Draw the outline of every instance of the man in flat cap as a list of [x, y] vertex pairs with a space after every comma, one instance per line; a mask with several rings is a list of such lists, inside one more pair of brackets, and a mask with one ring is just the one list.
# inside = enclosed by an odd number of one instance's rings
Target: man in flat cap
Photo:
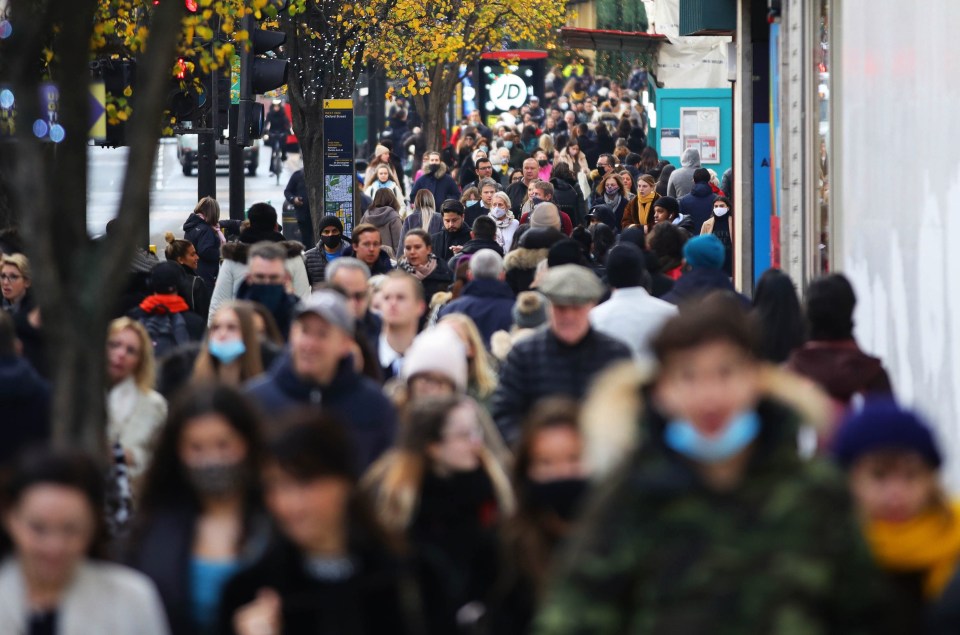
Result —
[[520, 424], [537, 400], [552, 395], [563, 395], [578, 399], [584, 396], [594, 376], [609, 365], [618, 361], [630, 359], [631, 353], [626, 345], [593, 329], [589, 320], [589, 312], [604, 295], [605, 288], [594, 273], [585, 267], [570, 264], [550, 268], [539, 289], [551, 302], [548, 326], [517, 343], [510, 352], [501, 370], [500, 382], [492, 403], [492, 414], [498, 427], [510, 444], [519, 436]]
[[314, 292], [296, 308], [290, 331], [289, 351], [263, 375], [248, 382], [246, 391], [260, 406], [262, 410], [278, 418], [289, 412], [306, 407], [315, 407], [334, 416], [345, 425], [357, 454], [357, 465], [364, 469], [391, 446], [396, 428], [396, 414], [391, 403], [383, 394], [378, 384], [355, 370], [353, 358], [355, 319], [342, 295], [332, 290], [322, 290]]

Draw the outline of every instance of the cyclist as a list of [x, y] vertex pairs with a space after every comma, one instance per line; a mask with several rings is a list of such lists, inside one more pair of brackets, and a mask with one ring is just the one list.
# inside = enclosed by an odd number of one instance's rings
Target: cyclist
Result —
[[272, 158], [277, 151], [281, 151], [281, 161], [287, 161], [285, 140], [290, 132], [291, 125], [282, 106], [282, 101], [279, 99], [274, 99], [265, 120], [265, 138], [273, 151], [271, 158], [271, 165], [273, 165]]

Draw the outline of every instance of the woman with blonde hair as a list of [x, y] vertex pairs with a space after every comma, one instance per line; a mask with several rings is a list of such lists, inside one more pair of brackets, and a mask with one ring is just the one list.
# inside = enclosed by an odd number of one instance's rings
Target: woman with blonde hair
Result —
[[443, 224], [441, 215], [437, 213], [436, 202], [432, 193], [426, 189], [421, 189], [416, 194], [412, 203], [410, 214], [404, 219], [401, 231], [400, 243], [401, 247], [408, 232], [414, 229], [422, 228], [430, 235], [443, 230]]
[[150, 463], [153, 441], [167, 414], [167, 402], [161, 395], [153, 390], [155, 378], [155, 367], [152, 344], [146, 329], [137, 321], [126, 317], [115, 319], [109, 326], [106, 347], [108, 391], [107, 398], [107, 437], [111, 446], [119, 444], [123, 450], [131, 478], [136, 479]]
[[511, 204], [509, 196], [505, 191], [498, 191], [493, 195], [491, 205], [491, 210], [488, 214], [495, 222], [497, 229], [495, 237], [496, 242], [500, 245], [505, 255], [510, 249], [513, 244], [513, 240], [519, 226], [519, 222], [514, 216], [511, 210]]
[[656, 181], [650, 174], [641, 174], [637, 180], [637, 195], [629, 201], [625, 208], [621, 222], [621, 228], [625, 229], [631, 226], [641, 226], [646, 233], [655, 223], [653, 212], [653, 208], [656, 202], [660, 197], [655, 190]]
[[494, 581], [494, 572], [490, 566], [497, 558], [496, 530], [501, 520], [513, 513], [514, 495], [504, 468], [496, 459], [489, 440], [497, 432], [486, 430], [481, 423], [480, 408], [468, 397], [454, 395], [419, 399], [409, 405], [394, 448], [375, 463], [364, 477], [361, 485], [369, 492], [380, 522], [390, 531], [404, 536], [430, 574], [444, 581], [444, 598], [429, 598], [436, 608], [428, 612], [442, 623], [432, 625], [430, 632], [455, 633], [457, 612], [470, 602], [483, 602]]
[[467, 363], [467, 394], [489, 411], [488, 402], [497, 386], [498, 380], [491, 358], [482, 339], [481, 335], [473, 320], [467, 315], [460, 313], [453, 313], [440, 318], [439, 325], [449, 325], [466, 347]]
[[194, 365], [192, 380], [218, 383], [237, 387], [264, 372], [264, 366], [256, 323], [256, 313], [252, 303], [247, 301], [232, 301], [222, 305], [213, 316], [204, 341]]

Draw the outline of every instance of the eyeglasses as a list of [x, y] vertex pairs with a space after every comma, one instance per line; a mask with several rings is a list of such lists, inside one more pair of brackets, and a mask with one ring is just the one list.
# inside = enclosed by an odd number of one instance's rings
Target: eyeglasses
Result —
[[353, 293], [349, 293], [345, 291], [341, 291], [344, 296], [349, 300], [357, 301], [361, 301], [367, 298], [368, 292], [366, 291], [357, 292]]
[[254, 284], [282, 284], [284, 280], [283, 276], [279, 276], [260, 274], [252, 274], [250, 277], [250, 282]]
[[23, 276], [16, 274], [0, 274], [0, 281], [9, 282], [16, 282], [22, 280]]

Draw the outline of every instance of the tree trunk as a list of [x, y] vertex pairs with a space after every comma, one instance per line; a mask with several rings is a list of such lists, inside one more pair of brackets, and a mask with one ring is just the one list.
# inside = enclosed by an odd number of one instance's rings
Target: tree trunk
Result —
[[454, 96], [459, 77], [459, 67], [451, 64], [441, 64], [434, 67], [431, 73], [431, 85], [429, 95], [425, 97], [420, 95], [415, 96], [415, 102], [423, 120], [423, 128], [427, 150], [441, 150], [442, 133], [446, 126], [446, 112]]
[[[184, 4], [166, 1], [155, 8], [137, 85], [133, 116], [127, 126], [130, 149], [115, 240], [97, 244], [88, 239], [86, 224], [87, 136], [88, 126], [90, 41], [96, 0], [57, 0], [44, 5], [33, 0], [14, 0], [11, 13], [17, 21], [19, 37], [11, 47], [21, 63], [13, 72], [17, 107], [17, 161], [16, 205], [31, 212], [24, 216], [24, 233], [34, 272], [33, 289], [37, 296], [48, 357], [53, 374], [53, 431], [55, 443], [81, 448], [103, 456], [105, 418], [105, 339], [110, 312], [126, 281], [138, 231], [142, 231], [149, 204], [149, 189], [169, 71], [175, 58], [175, 50]], [[32, 113], [40, 112], [37, 95], [40, 76], [31, 60], [40, 59], [40, 52], [56, 25], [60, 27], [54, 44], [58, 58], [52, 72], [59, 89], [58, 117], [67, 134], [62, 144], [41, 143], [31, 135]], [[56, 183], [56, 196], [49, 196], [50, 183]]]

